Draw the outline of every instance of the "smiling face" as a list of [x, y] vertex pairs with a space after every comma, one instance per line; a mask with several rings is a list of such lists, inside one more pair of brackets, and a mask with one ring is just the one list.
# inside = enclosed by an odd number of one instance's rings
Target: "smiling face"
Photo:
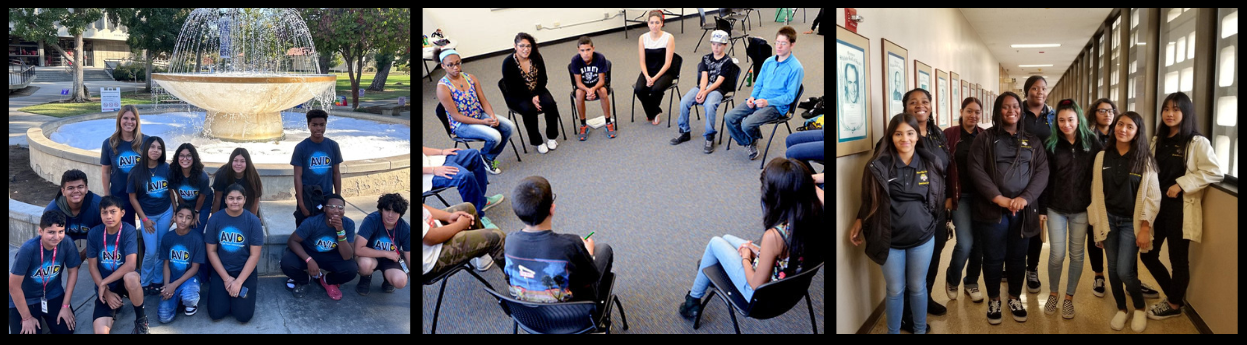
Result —
[[930, 99], [925, 92], [913, 92], [910, 96], [905, 105], [905, 111], [914, 114], [919, 123], [923, 123], [928, 121], [930, 117]]
[[1164, 107], [1162, 109], [1162, 119], [1165, 125], [1171, 127], [1171, 133], [1180, 131], [1179, 127], [1183, 119], [1184, 114], [1182, 112], [1177, 106], [1175, 101], [1170, 101], [1165, 103]]
[[515, 43], [515, 47], [516, 53], [519, 57], [527, 59], [530, 55], [532, 51], [532, 42], [526, 39], [522, 39]]
[[384, 224], [387, 228], [391, 228], [395, 226], [397, 222], [400, 217], [398, 213], [392, 210], [386, 209], [382, 209], [382, 217]]
[[194, 159], [189, 149], [183, 149], [178, 151], [175, 157], [179, 166], [185, 171], [189, 171], [193, 163]]
[[1020, 118], [1020, 105], [1018, 101], [1015, 97], [1003, 97], [1003, 100], [1001, 109], [1002, 119], [1006, 125], [1013, 125], [1017, 124]]
[[918, 137], [918, 132], [905, 121], [901, 121], [892, 135], [893, 143], [897, 149], [898, 152], [904, 155], [912, 154], [914, 150]]
[[132, 112], [127, 112], [122, 114], [120, 122], [121, 128], [123, 132], [132, 133], [138, 125], [137, 116]]
[[67, 198], [70, 203], [77, 204], [81, 203], [83, 200], [87, 191], [86, 181], [81, 180], [80, 180], [66, 182], [61, 188], [61, 192]]
[[334, 198], [327, 200], [325, 204], [324, 211], [326, 214], [326, 221], [333, 219], [341, 219], [344, 214], [344, 205], [345, 205], [343, 200]]
[[1123, 115], [1118, 117], [1117, 124], [1114, 130], [1115, 139], [1119, 142], [1124, 143], [1129, 143], [1135, 136], [1138, 130], [1137, 124], [1128, 116]]
[[980, 121], [982, 113], [982, 109], [977, 102], [970, 102], [966, 107], [962, 109], [961, 114], [962, 123], [966, 125], [972, 125], [976, 124]]
[[1077, 113], [1071, 109], [1067, 109], [1059, 112], [1058, 111], [1057, 118], [1058, 129], [1064, 134], [1068, 136], [1073, 136], [1078, 126], [1078, 120]]
[[38, 230], [44, 244], [51, 247], [56, 247], [62, 241], [65, 236], [65, 229], [64, 224], [53, 224], [45, 228]]
[[238, 212], [242, 211], [242, 208], [245, 203], [246, 198], [241, 191], [230, 191], [226, 196], [226, 204], [229, 211], [234, 212]]
[[245, 170], [246, 166], [246, 159], [242, 155], [238, 155], [233, 158], [231, 162], [231, 166], [234, 172], [240, 174]]

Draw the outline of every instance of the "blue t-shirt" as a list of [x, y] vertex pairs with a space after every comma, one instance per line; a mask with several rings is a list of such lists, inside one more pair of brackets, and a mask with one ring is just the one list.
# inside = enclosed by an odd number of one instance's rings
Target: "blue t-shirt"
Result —
[[[337, 230], [329, 226], [326, 222], [325, 218], [327, 214], [323, 213], [307, 218], [297, 229], [295, 233], [303, 239], [302, 245], [306, 253], [318, 253], [335, 252], [338, 250], [337, 245]], [[355, 225], [354, 221], [347, 217], [343, 216], [342, 221], [348, 243], [353, 243], [355, 235]]]
[[[138, 170], [133, 171], [126, 189], [126, 193], [134, 193], [145, 215], [149, 217], [161, 214], [168, 210], [172, 204], [172, 200], [170, 196], [171, 185], [168, 178], [170, 170], [167, 163], [159, 163], [155, 168], [149, 169], [147, 176], [139, 176]], [[156, 229], [159, 230], [168, 230], [166, 229]]]
[[[127, 191], [128, 176], [132, 168], [140, 162], [142, 156], [131, 149], [132, 141], [119, 141], [116, 154], [109, 144], [109, 139], [105, 139], [102, 144], [100, 164], [111, 166], [110, 175], [110, 191], [109, 195], [124, 195]], [[143, 135], [140, 143], [146, 140], [149, 136]]]
[[302, 167], [302, 186], [318, 185], [326, 195], [334, 192], [333, 185], [333, 166], [344, 162], [338, 143], [328, 138], [324, 138], [321, 143], [315, 143], [308, 137], [296, 145], [290, 165]]
[[204, 203], [199, 211], [210, 210], [213, 200], [213, 192], [209, 182], [209, 178], [207, 172], [201, 172], [197, 179], [193, 176], [189, 178], [184, 178], [175, 186], [177, 195], [180, 198], [179, 203], [188, 203], [193, 207], [196, 203], [200, 193], [204, 193]]
[[115, 234], [107, 234], [106, 225], [102, 224], [92, 228], [88, 236], [86, 253], [87, 259], [97, 258], [97, 268], [101, 274], [100, 278], [105, 279], [125, 264], [126, 256], [138, 253], [138, 233], [135, 227], [127, 223], [122, 222], [120, 231]]
[[[395, 229], [391, 229], [387, 232], [384, 227], [384, 223], [381, 217], [381, 211], [376, 211], [366, 216], [362, 222], [358, 233], [360, 237], [367, 239], [367, 246], [372, 249], [384, 251], [393, 251], [410, 252], [410, 227], [406, 221], [401, 218], [399, 218]], [[397, 241], [391, 238], [397, 236]]]
[[581, 75], [582, 83], [587, 87], [592, 87], [598, 83], [599, 76], [604, 76], [608, 71], [606, 59], [601, 53], [594, 52], [592, 56], [592, 62], [586, 63], [582, 57], [578, 54], [574, 55], [571, 62], [572, 67], [570, 73], [573, 75]]
[[[24, 276], [21, 286], [24, 293], [26, 306], [40, 304], [40, 297], [44, 296], [44, 287], [46, 281], [46, 292], [49, 299], [55, 298], [64, 294], [64, 289], [61, 282], [62, 274], [69, 268], [75, 268], [80, 266], [82, 261], [75, 246], [72, 241], [62, 240], [56, 247], [55, 251], [42, 249], [41, 236], [37, 236], [25, 242], [21, 247], [10, 270], [11, 274]], [[13, 297], [10, 293], [8, 301], [9, 308], [15, 308]]]
[[85, 239], [92, 228], [101, 224], [101, 219], [99, 205], [102, 198], [90, 191], [87, 191], [84, 197], [83, 202], [78, 214], [72, 217], [69, 215], [70, 211], [66, 209], [61, 209], [58, 205], [58, 200], [62, 197], [62, 193], [58, 191], [57, 195], [52, 200], [45, 209], [44, 212], [55, 210], [61, 211], [66, 217], [66, 223], [65, 232], [72, 240]]
[[225, 208], [211, 215], [206, 228], [206, 244], [218, 244], [217, 252], [221, 263], [227, 272], [237, 272], [242, 270], [250, 255], [250, 246], [263, 246], [265, 236], [259, 218], [249, 211], [244, 209], [242, 214], [237, 217], [231, 217]]
[[182, 277], [191, 267], [191, 263], [197, 263], [201, 265], [200, 270], [206, 269], [202, 265], [206, 263], [206, 251], [202, 233], [196, 231], [190, 230], [187, 235], [180, 236], [174, 231], [165, 234], [161, 241], [159, 249], [160, 260], [169, 261], [170, 276], [168, 277], [169, 282], [173, 282]]

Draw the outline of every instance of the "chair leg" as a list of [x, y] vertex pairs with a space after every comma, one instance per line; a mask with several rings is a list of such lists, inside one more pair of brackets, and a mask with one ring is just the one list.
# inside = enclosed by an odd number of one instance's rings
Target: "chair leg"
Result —
[[614, 297], [614, 302], [618, 308], [623, 324], [623, 328], [624, 330], [628, 330], [628, 324], [627, 322], [625, 313], [621, 303], [617, 296]]
[[668, 110], [669, 117], [667, 122], [668, 124], [668, 128], [672, 127], [671, 126], [671, 122], [670, 120], [671, 116], [672, 102], [673, 101], [676, 94], [680, 94], [680, 90], [677, 84], [675, 87], [676, 92], [669, 95]]
[[701, 41], [703, 41], [705, 36], [709, 31], [710, 30], [704, 30], [703, 32], [703, 36], [698, 40], [698, 44], [695, 46], [694, 53], [696, 52], [700, 45]]
[[440, 306], [442, 302], [447, 281], [448, 281], [449, 277], [445, 277], [447, 278], [443, 278], [437, 302], [435, 308], [435, 314], [432, 327], [431, 334], [436, 334], [436, 330], [438, 321], [438, 316], [440, 313]]
[[515, 154], [518, 162], [522, 162], [522, 158], [520, 158], [519, 152], [515, 147], [515, 145], [513, 139], [515, 138], [509, 138], [509, 142], [512, 147]]
[[700, 325], [700, 321], [701, 317], [705, 314], [705, 308], [713, 298], [718, 290], [716, 289], [708, 288], [708, 292], [700, 303], [702, 310], [695, 318], [694, 329], [697, 330]]
[[634, 97], [632, 98], [631, 113], [631, 122], [635, 123], [635, 103], [637, 99], [636, 95], [634, 90]]
[[475, 271], [475, 269], [471, 267], [465, 271], [469, 273], [486, 286], [491, 290], [494, 290], [491, 284], [489, 283]]
[[[760, 169], [762, 169], [766, 162], [766, 158], [774, 136], [778, 127], [777, 123], [773, 129], [773, 133], [768, 139], [768, 144], [765, 150], [760, 163]], [[790, 133], [791, 135], [791, 130]]]
[[741, 334], [739, 327], [737, 318], [735, 316], [735, 310], [733, 306], [732, 306], [730, 302], [725, 301], [725, 304], [727, 304], [727, 308], [729, 311], [729, 315], [731, 316], [736, 334]]
[[448, 208], [450, 207], [448, 203], [444, 198], [439, 195], [441, 194], [434, 194], [442, 203], [443, 201], [444, 206]]
[[813, 334], [818, 334], [817, 327], [815, 316], [813, 312], [812, 304], [809, 297], [808, 291], [807, 290], [805, 298], [807, 302], [807, 306], [809, 310], [811, 323], [813, 331]]
[[[556, 117], [558, 118], [559, 125], [563, 135], [563, 140], [566, 141], [567, 139], [565, 126], [563, 121], [562, 120], [561, 116]], [[556, 138], [554, 139], [557, 139], [557, 135]], [[574, 103], [573, 106], [574, 108]]]
[[513, 334], [518, 334], [518, 322], [513, 319]]
[[[514, 111], [509, 110], [508, 117], [512, 122], [515, 126], [515, 134], [519, 135], [520, 139], [521, 139], [521, 143], [524, 143], [523, 131], [524, 130], [520, 128], [521, 124], [517, 119]], [[528, 154], [526, 146], [521, 146], [525, 154]]]

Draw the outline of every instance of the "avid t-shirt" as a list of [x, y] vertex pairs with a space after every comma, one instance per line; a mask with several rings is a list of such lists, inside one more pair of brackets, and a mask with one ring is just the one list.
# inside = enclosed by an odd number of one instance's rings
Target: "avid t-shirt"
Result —
[[[109, 143], [109, 139], [105, 139], [102, 144], [101, 149], [100, 164], [111, 166], [110, 174], [109, 178], [110, 182], [110, 191], [109, 195], [124, 195], [127, 191], [128, 176], [132, 168], [139, 163], [141, 156], [132, 149], [132, 141], [119, 141], [115, 153]], [[139, 142], [147, 141], [148, 135], [143, 135]]]
[[[299, 237], [303, 239], [302, 245], [306, 253], [319, 253], [336, 252], [338, 249], [337, 230], [331, 227], [325, 221], [326, 213], [322, 213], [308, 218], [297, 228], [295, 232]], [[347, 242], [353, 244], [355, 235], [355, 222], [348, 217], [342, 216], [342, 222]]]
[[333, 166], [344, 162], [338, 143], [328, 138], [324, 138], [321, 143], [316, 143], [308, 138], [297, 144], [291, 159], [291, 165], [302, 167], [302, 186], [318, 185], [326, 195], [334, 192], [333, 185]]
[[100, 279], [107, 278], [124, 265], [127, 255], [138, 254], [138, 239], [139, 235], [135, 227], [122, 221], [120, 230], [114, 234], [107, 234], [106, 225], [101, 224], [91, 229], [87, 237], [87, 248], [86, 253], [87, 259], [97, 258], [97, 268], [101, 274]]
[[214, 193], [209, 183], [209, 178], [207, 172], [201, 172], [199, 176], [194, 176], [187, 178], [182, 178], [180, 182], [174, 187], [179, 199], [179, 203], [187, 203], [193, 207], [196, 203], [201, 193], [204, 195], [204, 201], [201, 207], [198, 211], [210, 210], [213, 200]]
[[228, 214], [226, 209], [222, 209], [211, 216], [205, 229], [207, 236], [204, 243], [218, 245], [217, 252], [223, 268], [228, 272], [237, 272], [242, 270], [250, 255], [250, 246], [260, 246], [264, 244], [265, 236], [259, 218], [249, 211], [244, 209], [238, 217], [232, 217]]
[[204, 270], [203, 266], [206, 262], [206, 251], [203, 236], [200, 232], [191, 230], [185, 235], [178, 235], [175, 231], [171, 231], [162, 237], [159, 249], [160, 259], [169, 262], [169, 282], [173, 282], [182, 277], [191, 267], [192, 262], [200, 264], [200, 270]]
[[134, 193], [145, 215], [149, 217], [161, 214], [168, 210], [172, 205], [172, 200], [170, 197], [170, 182], [168, 178], [170, 169], [167, 163], [160, 163], [154, 168], [148, 169], [148, 173], [144, 176], [138, 171], [133, 171], [126, 189], [126, 193]]
[[[80, 266], [82, 261], [75, 246], [72, 241], [63, 240], [52, 250], [45, 250], [41, 243], [41, 235], [26, 241], [21, 247], [10, 270], [11, 274], [24, 276], [21, 286], [27, 306], [40, 304], [40, 297], [44, 297], [46, 283], [46, 295], [51, 299], [63, 295], [65, 291], [62, 285], [62, 273], [69, 268], [75, 268]], [[10, 293], [8, 301], [9, 308], [15, 308], [13, 297]]]
[[400, 217], [394, 229], [385, 229], [383, 220], [381, 216], [381, 211], [375, 211], [366, 216], [360, 225], [358, 235], [368, 240], [367, 245], [370, 249], [385, 251], [389, 251], [410, 252], [410, 225]]

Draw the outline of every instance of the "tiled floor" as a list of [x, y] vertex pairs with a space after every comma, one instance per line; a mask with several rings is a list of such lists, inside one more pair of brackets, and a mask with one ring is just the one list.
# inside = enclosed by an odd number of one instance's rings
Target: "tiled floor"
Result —
[[[1108, 324], [1117, 311], [1112, 293], [1106, 279], [1106, 294], [1101, 298], [1092, 294], [1093, 273], [1089, 259], [1084, 259], [1083, 271], [1075, 294], [1075, 318], [1067, 320], [1061, 317], [1059, 308], [1054, 314], [1044, 314], [1044, 306], [1051, 291], [1048, 280], [1049, 243], [1044, 243], [1038, 270], [1042, 286], [1039, 293], [1029, 293], [1024, 285], [1021, 298], [1025, 305], [1028, 315], [1026, 322], [1018, 322], [1013, 319], [1006, 304], [1002, 303], [1002, 322], [998, 325], [990, 325], [986, 320], [987, 300], [984, 278], [980, 277], [980, 289], [984, 297], [984, 302], [974, 303], [964, 293], [962, 285], [956, 300], [950, 301], [947, 293], [946, 272], [955, 244], [955, 239], [949, 241], [942, 252], [938, 275], [932, 291], [935, 301], [948, 307], [948, 312], [942, 316], [928, 315], [929, 328], [936, 334], [1039, 334], [1136, 333], [1131, 329], [1132, 309], [1123, 330], [1115, 331]], [[1144, 334], [1190, 334], [1198, 332], [1189, 318], [1185, 315], [1158, 321], [1149, 319]], [[1141, 262], [1138, 262], [1139, 276], [1143, 283], [1160, 290], [1159, 286]], [[1060, 285], [1061, 289], [1058, 300], [1063, 299], [1069, 267], [1069, 258], [1067, 254]], [[885, 315], [881, 317], [871, 330], [872, 335], [887, 333]], [[1007, 298], [1007, 283], [1001, 281], [1002, 302]], [[1163, 263], [1170, 268], [1166, 248], [1160, 256]], [[1145, 299], [1147, 309], [1161, 299]], [[1132, 301], [1128, 296], [1125, 301], [1128, 307], [1132, 306]], [[1161, 291], [1161, 298], [1166, 296]]]

